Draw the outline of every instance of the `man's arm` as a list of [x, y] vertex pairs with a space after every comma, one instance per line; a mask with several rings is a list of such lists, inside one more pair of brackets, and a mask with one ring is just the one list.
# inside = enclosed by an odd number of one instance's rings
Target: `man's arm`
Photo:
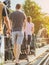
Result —
[[11, 29], [10, 24], [10, 22], [8, 16], [5, 16], [4, 19], [4, 21], [6, 25], [7, 29], [11, 30], [9, 29]]
[[9, 15], [10, 22], [11, 30], [12, 28], [12, 18], [13, 20], [12, 15], [13, 17], [12, 13]]
[[8, 30], [10, 31], [11, 27], [10, 28], [10, 23], [7, 13], [6, 8], [4, 6], [2, 13], [4, 20], [5, 23]]
[[26, 24], [27, 18], [26, 20], [26, 15], [24, 13], [24, 31], [26, 28]]

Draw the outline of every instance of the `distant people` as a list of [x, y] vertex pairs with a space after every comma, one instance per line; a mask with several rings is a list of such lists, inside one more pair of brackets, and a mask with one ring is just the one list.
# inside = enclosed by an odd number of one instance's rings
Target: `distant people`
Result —
[[33, 25], [31, 16], [28, 16], [27, 18], [26, 27], [25, 31], [26, 37], [28, 47], [28, 51], [27, 49], [28, 53], [27, 54], [31, 53], [30, 52], [30, 45], [32, 36], [34, 33], [34, 23]]
[[43, 24], [42, 23], [37, 34], [37, 41], [42, 42], [40, 43], [44, 45], [47, 44], [48, 40], [47, 37], [48, 39], [48, 33], [46, 27], [45, 28]]
[[[26, 24], [25, 20], [26, 18], [25, 14], [21, 11], [21, 4], [17, 4], [16, 7], [16, 11], [10, 14], [10, 18], [12, 25], [12, 41], [14, 45], [15, 50], [14, 51], [16, 59], [16, 64], [14, 65], [19, 65], [19, 58], [21, 50], [21, 47], [24, 36], [24, 31]], [[16, 54], [15, 52], [16, 49]]]
[[37, 37], [46, 38], [47, 36], [47, 29], [43, 26], [45, 25], [41, 24], [40, 28], [37, 34]]

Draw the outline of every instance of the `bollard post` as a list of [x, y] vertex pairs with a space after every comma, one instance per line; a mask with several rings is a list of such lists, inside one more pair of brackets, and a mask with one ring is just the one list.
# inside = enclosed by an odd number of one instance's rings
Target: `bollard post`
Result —
[[4, 36], [2, 35], [0, 35], [0, 65], [3, 65], [4, 63]]

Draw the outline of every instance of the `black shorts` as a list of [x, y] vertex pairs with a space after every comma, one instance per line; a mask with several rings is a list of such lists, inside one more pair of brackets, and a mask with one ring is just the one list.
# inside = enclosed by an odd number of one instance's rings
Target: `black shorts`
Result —
[[31, 35], [28, 35], [27, 44], [30, 45], [31, 41]]

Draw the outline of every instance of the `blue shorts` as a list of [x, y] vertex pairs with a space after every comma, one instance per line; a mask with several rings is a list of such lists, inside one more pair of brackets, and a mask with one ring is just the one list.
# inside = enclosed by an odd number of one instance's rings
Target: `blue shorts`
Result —
[[22, 44], [24, 36], [24, 32], [20, 31], [14, 31], [16, 32], [12, 32], [12, 44], [18, 43], [16, 44]]

